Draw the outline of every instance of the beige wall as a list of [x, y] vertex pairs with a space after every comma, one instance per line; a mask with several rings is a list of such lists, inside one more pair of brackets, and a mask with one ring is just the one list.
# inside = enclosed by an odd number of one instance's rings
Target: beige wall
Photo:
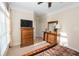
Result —
[[79, 51], [79, 6], [74, 6], [76, 7], [66, 9], [66, 10], [56, 13], [57, 14], [49, 13], [49, 15], [47, 17], [47, 21], [58, 20], [59, 22], [62, 26], [62, 30], [66, 33], [67, 33], [68, 37], [68, 47], [70, 47], [71, 48]]
[[[14, 45], [12, 46], [19, 45], [21, 42], [21, 31], [20, 27], [21, 29], [20, 25], [20, 21], [21, 19], [32, 20], [33, 22], [33, 27], [35, 27], [34, 23], [33, 12], [31, 11], [25, 10], [27, 11], [22, 11], [17, 9], [16, 11], [16, 9], [12, 9], [11, 15], [12, 17], [11, 16], [12, 22], [11, 20], [12, 24], [12, 40], [10, 45]], [[34, 30], [34, 32], [35, 32], [35, 31]]]
[[47, 20], [46, 22], [46, 17], [42, 16], [39, 16], [35, 15], [36, 27], [36, 37], [43, 37], [43, 31], [44, 31], [47, 24], [46, 25]]

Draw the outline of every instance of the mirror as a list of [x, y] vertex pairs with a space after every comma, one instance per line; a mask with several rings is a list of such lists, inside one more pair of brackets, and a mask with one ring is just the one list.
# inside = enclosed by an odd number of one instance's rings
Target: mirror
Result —
[[48, 31], [57, 31], [56, 26], [58, 23], [58, 21], [51, 21], [49, 22], [48, 23]]

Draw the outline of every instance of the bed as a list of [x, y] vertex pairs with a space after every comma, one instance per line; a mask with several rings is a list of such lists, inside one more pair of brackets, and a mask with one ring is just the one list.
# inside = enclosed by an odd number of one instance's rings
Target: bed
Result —
[[61, 46], [56, 44], [57, 45], [47, 45], [41, 48], [35, 50], [27, 53], [22, 56], [79, 56], [79, 52], [76, 51], [66, 47]]
[[[44, 40], [48, 43], [50, 44], [45, 44], [45, 46], [41, 47], [29, 52], [23, 54], [23, 56], [79, 56], [79, 52], [76, 51], [66, 47], [62, 46], [57, 43], [57, 35], [59, 35], [55, 32], [53, 33], [49, 32], [45, 32], [44, 35]], [[46, 37], [46, 41], [45, 39]], [[45, 34], [46, 34], [46, 35], [45, 36]]]

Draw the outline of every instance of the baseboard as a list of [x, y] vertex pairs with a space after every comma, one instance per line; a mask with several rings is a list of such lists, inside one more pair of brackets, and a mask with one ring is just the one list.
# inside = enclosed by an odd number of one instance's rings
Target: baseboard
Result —
[[9, 46], [11, 47], [18, 46], [16, 45], [21, 45], [21, 43], [17, 42], [16, 42], [11, 45]]
[[66, 47], [69, 48], [78, 52], [79, 52], [79, 50], [76, 49], [68, 46]]

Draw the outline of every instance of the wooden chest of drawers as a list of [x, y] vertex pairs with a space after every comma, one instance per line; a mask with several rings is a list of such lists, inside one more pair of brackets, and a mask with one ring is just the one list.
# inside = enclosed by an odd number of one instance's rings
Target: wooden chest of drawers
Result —
[[21, 47], [31, 45], [33, 44], [33, 28], [28, 27], [24, 28], [25, 27], [21, 28]]

